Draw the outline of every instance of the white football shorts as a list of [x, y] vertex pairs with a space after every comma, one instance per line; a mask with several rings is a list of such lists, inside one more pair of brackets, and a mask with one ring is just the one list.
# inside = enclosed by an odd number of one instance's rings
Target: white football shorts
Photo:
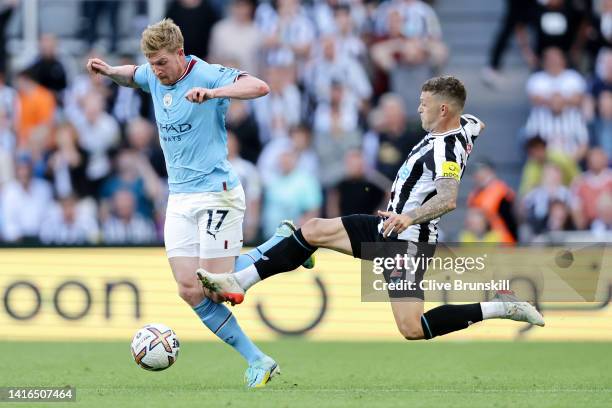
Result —
[[233, 256], [239, 256], [243, 241], [242, 227], [245, 210], [245, 195], [241, 185], [229, 191], [196, 193], [178, 193], [169, 195], [164, 229], [165, 245], [168, 258], [177, 257], [197, 257], [206, 259]]

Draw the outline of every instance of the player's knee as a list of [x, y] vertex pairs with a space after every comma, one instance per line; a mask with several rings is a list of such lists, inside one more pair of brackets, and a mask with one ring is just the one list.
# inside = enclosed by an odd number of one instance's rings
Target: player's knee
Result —
[[301, 228], [303, 236], [310, 245], [317, 247], [324, 246], [326, 243], [332, 231], [330, 231], [330, 224], [331, 220], [320, 218], [312, 218], [305, 223]]
[[403, 337], [407, 340], [419, 340], [424, 338], [424, 334], [421, 326], [420, 321], [415, 321], [412, 320], [408, 321], [403, 321], [398, 323], [398, 329]]
[[185, 302], [191, 306], [195, 306], [201, 302], [203, 293], [201, 288], [197, 286], [193, 285], [187, 285], [178, 283], [178, 294]]

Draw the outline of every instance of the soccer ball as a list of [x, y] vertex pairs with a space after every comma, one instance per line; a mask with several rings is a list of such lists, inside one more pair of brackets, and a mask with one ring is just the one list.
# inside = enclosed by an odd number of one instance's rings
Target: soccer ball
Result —
[[179, 341], [174, 331], [165, 325], [157, 323], [151, 323], [138, 330], [133, 339], [131, 345], [132, 356], [137, 364], [144, 369], [151, 371], [160, 371], [169, 367], [176, 361], [179, 351]]

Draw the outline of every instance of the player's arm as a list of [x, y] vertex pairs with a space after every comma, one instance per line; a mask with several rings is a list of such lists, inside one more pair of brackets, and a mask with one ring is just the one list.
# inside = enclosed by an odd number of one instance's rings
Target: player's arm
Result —
[[391, 212], [383, 211], [379, 211], [379, 215], [388, 217], [383, 224], [384, 232], [383, 234], [386, 238], [390, 233], [395, 232], [399, 234], [405, 230], [411, 225], [424, 223], [437, 218], [455, 209], [457, 200], [459, 183], [455, 178], [440, 178], [435, 183], [437, 194], [421, 206], [404, 214], [398, 214]]
[[201, 103], [207, 100], [217, 98], [246, 99], [254, 99], [265, 95], [269, 93], [269, 87], [263, 80], [247, 74], [242, 74], [233, 83], [221, 87], [212, 89], [196, 87], [187, 92], [185, 96], [190, 102]]
[[106, 76], [119, 85], [123, 86], [136, 88], [137, 86], [134, 80], [134, 74], [136, 67], [135, 65], [111, 66], [102, 60], [97, 58], [88, 59], [87, 66], [87, 70], [92, 74], [98, 74]]

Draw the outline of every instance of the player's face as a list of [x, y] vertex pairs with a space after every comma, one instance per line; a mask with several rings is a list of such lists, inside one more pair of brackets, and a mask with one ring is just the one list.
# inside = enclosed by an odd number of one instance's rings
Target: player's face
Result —
[[167, 85], [172, 84], [178, 80], [183, 73], [185, 68], [185, 55], [183, 50], [180, 49], [176, 52], [170, 52], [166, 50], [161, 50], [156, 53], [148, 55], [147, 59], [150, 64], [154, 74], [162, 84]]
[[422, 92], [420, 98], [420, 104], [418, 110], [420, 116], [423, 129], [429, 132], [433, 131], [439, 122], [440, 121], [441, 105], [437, 98], [430, 92]]

